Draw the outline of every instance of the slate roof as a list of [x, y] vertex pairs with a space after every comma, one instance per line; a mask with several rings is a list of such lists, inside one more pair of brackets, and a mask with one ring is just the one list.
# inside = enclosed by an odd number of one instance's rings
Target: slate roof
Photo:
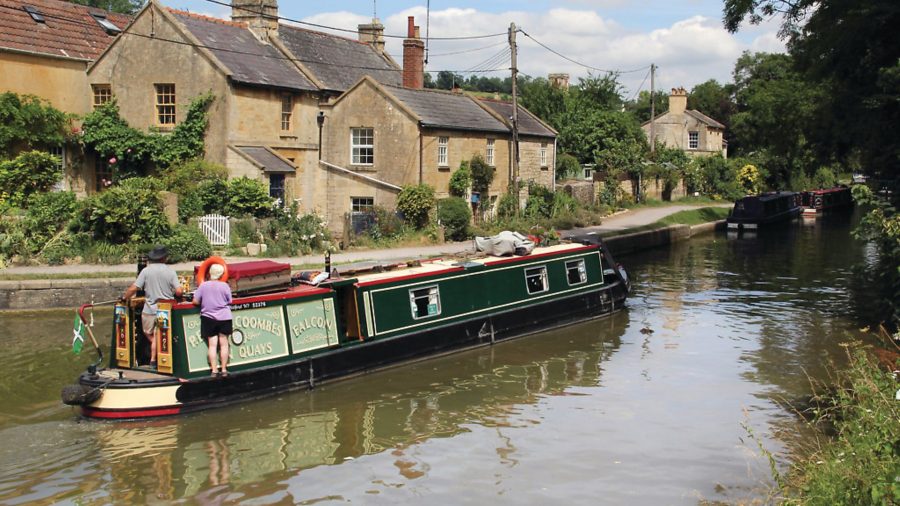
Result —
[[[520, 135], [527, 135], [552, 138], [556, 137], [556, 133], [543, 124], [540, 120], [529, 111], [518, 105], [518, 127]], [[479, 99], [482, 103], [504, 118], [511, 118], [513, 110], [512, 102], [486, 99]], [[506, 123], [511, 126], [511, 119]]]
[[421, 124], [426, 127], [476, 131], [509, 133], [508, 127], [479, 106], [473, 99], [466, 95], [444, 91], [424, 89], [413, 89], [394, 86], [384, 86], [385, 89], [412, 110], [421, 120]]
[[725, 126], [721, 123], [711, 118], [696, 110], [686, 110], [685, 113], [706, 124], [709, 126], [716, 128], [725, 129]]
[[345, 91], [352, 87], [363, 75], [368, 75], [383, 84], [400, 86], [402, 82], [401, 70], [386, 61], [371, 45], [354, 40], [283, 24], [280, 23], [278, 36], [280, 40], [299, 62], [307, 68], [328, 90]]
[[237, 23], [172, 9], [168, 9], [201, 44], [208, 47], [213, 54], [230, 72], [232, 81], [244, 84], [270, 86], [293, 90], [317, 90], [318, 88], [312, 83], [277, 49], [258, 40], [243, 23]]
[[258, 146], [234, 146], [239, 150], [254, 161], [267, 173], [295, 173], [295, 168], [276, 155], [266, 147]]
[[[87, 7], [58, 0], [0, 0], [0, 48], [26, 51], [76, 59], [94, 60], [115, 40], [115, 34], [109, 35], [90, 13], [101, 13], [106, 16], [107, 20], [122, 30], [131, 22], [131, 16], [107, 12], [101, 9]], [[33, 7], [45, 18], [43, 23], [35, 21], [24, 9], [25, 5]]]

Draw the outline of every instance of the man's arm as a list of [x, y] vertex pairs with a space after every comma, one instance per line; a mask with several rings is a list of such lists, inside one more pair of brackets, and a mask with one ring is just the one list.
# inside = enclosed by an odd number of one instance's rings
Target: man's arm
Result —
[[138, 290], [139, 289], [137, 285], [135, 284], [131, 284], [125, 291], [122, 297], [123, 300], [128, 300], [134, 296]]

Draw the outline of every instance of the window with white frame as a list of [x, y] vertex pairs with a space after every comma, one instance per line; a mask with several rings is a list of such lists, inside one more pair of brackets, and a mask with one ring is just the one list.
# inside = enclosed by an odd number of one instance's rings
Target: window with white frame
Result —
[[156, 109], [157, 117], [157, 125], [162, 126], [174, 126], [176, 122], [176, 103], [175, 84], [155, 84]]
[[539, 266], [525, 269], [525, 274], [526, 286], [528, 294], [534, 294], [544, 292], [548, 290], [549, 286], [546, 266]]
[[438, 138], [438, 166], [443, 167], [449, 167], [448, 152], [449, 137], [442, 136]]
[[432, 286], [409, 290], [410, 303], [413, 319], [419, 319], [439, 315], [441, 311], [439, 288], [436, 284]]
[[374, 209], [374, 197], [351, 197], [351, 211], [356, 214], [363, 213], [371, 213]]
[[699, 132], [691, 131], [689, 134], [689, 149], [699, 149]]
[[290, 131], [291, 127], [293, 108], [293, 95], [286, 93], [281, 95], [281, 131]]
[[486, 162], [490, 167], [495, 165], [494, 159], [495, 147], [495, 139], [487, 139], [486, 154], [485, 158]]
[[565, 264], [567, 276], [568, 285], [576, 285], [584, 283], [587, 281], [586, 267], [584, 259], [579, 259], [577, 260], [569, 261]]
[[53, 189], [55, 191], [61, 191], [65, 189], [65, 179], [66, 157], [65, 147], [62, 145], [57, 146], [52, 146], [48, 147], [47, 152], [52, 155], [58, 158], [57, 169], [61, 172], [60, 180], [55, 183]]
[[542, 143], [540, 147], [540, 166], [545, 169], [548, 165], [547, 148], [547, 143]]
[[355, 165], [374, 165], [374, 128], [351, 128], [351, 163]]

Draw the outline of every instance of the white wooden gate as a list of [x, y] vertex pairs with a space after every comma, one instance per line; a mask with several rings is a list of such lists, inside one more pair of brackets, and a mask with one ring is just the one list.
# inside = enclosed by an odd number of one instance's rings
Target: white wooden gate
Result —
[[215, 215], [207, 215], [199, 218], [199, 228], [205, 235], [212, 246], [228, 245], [230, 236], [230, 226], [228, 217], [214, 214]]

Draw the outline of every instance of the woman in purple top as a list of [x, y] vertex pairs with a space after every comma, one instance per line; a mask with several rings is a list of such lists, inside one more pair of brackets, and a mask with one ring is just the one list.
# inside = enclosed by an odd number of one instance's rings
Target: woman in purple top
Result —
[[233, 332], [230, 305], [232, 301], [231, 287], [226, 283], [219, 280], [224, 273], [224, 266], [213, 263], [209, 269], [209, 280], [201, 284], [193, 294], [193, 304], [201, 307], [201, 337], [208, 341], [208, 359], [213, 377], [217, 375], [216, 359], [218, 351], [220, 374], [224, 376], [228, 375], [227, 366], [229, 355], [229, 337]]

